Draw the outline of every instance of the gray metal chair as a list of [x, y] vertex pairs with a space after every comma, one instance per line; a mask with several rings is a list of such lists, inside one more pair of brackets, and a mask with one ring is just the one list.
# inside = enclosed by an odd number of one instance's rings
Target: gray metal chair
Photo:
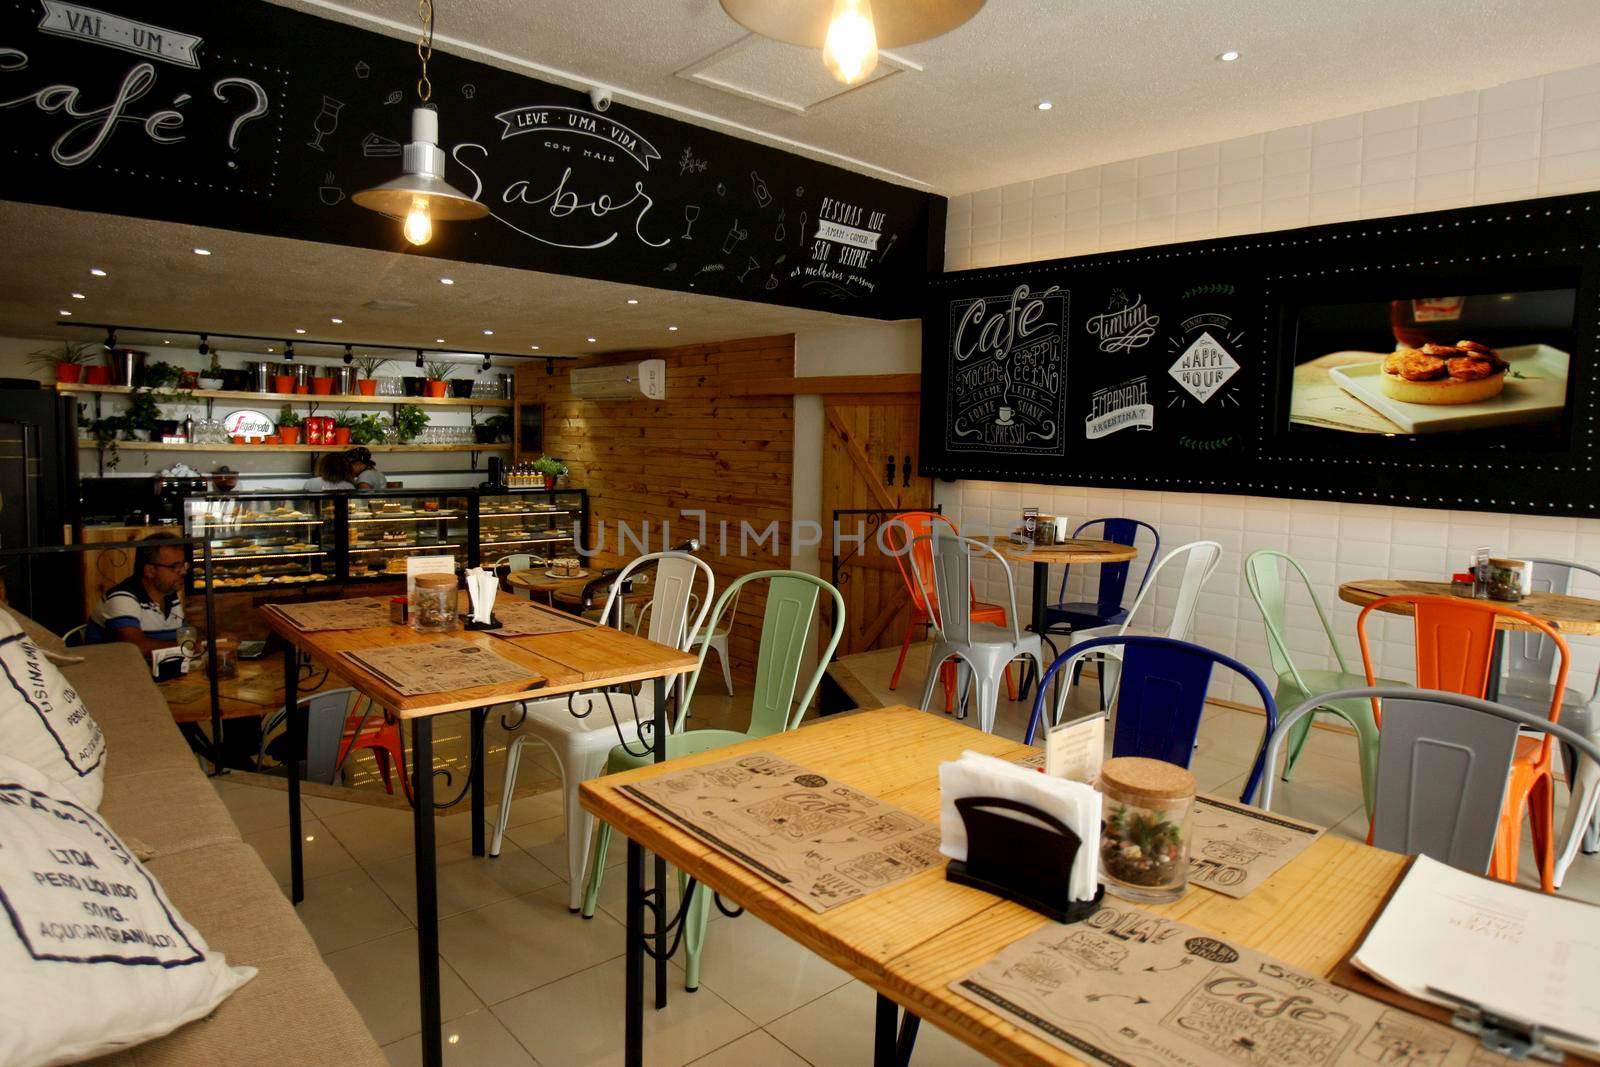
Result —
[[[1022, 632], [1019, 626], [1014, 577], [1004, 558], [985, 542], [941, 532], [936, 525], [932, 534], [915, 538], [913, 542], [930, 541], [933, 588], [938, 602], [929, 605], [934, 639], [931, 644], [928, 674], [920, 706], [926, 711], [939, 679], [941, 665], [952, 656], [958, 663], [958, 679], [970, 671], [973, 678], [980, 730], [992, 732], [997, 712], [1000, 686], [1007, 666], [1015, 659], [1026, 656], [1035, 660], [1041, 678], [1045, 669], [1041, 636]], [[971, 621], [971, 567], [973, 556], [991, 556], [1000, 564], [1007, 586], [1005, 627]], [[907, 554], [919, 583], [928, 588], [928, 576], [921, 573], [916, 551]]]
[[1276, 763], [1293, 724], [1334, 700], [1375, 699], [1383, 701], [1372, 840], [1374, 846], [1406, 854], [1422, 854], [1472, 873], [1485, 874], [1492, 858], [1501, 809], [1520, 727], [1548, 733], [1561, 743], [1572, 745], [1590, 760], [1600, 761], [1600, 745], [1560, 724], [1550, 723], [1545, 715], [1451, 692], [1395, 687], [1364, 687], [1337, 690], [1315, 696], [1282, 715], [1267, 744], [1261, 808], [1270, 809]]
[[[327, 785], [333, 785], [342, 767], [338, 757], [345, 726], [351, 710], [351, 701], [359, 695], [352, 688], [340, 688], [315, 693], [300, 699], [297, 703], [307, 709], [306, 755], [303, 765], [302, 780]], [[259, 766], [265, 753], [268, 735], [285, 721], [282, 709], [267, 715], [262, 721], [261, 742], [257, 759]], [[355, 732], [359, 735], [371, 714], [381, 714], [371, 701], [366, 701], [366, 710]]]

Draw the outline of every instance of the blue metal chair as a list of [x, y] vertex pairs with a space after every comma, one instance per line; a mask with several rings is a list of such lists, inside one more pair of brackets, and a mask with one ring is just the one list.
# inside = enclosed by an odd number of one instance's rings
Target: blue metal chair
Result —
[[[1047, 632], [1120, 623], [1127, 618], [1128, 610], [1123, 603], [1133, 560], [1099, 565], [1099, 582], [1095, 601], [1067, 601], [1070, 565], [1063, 567], [1058, 603], [1046, 608]], [[1086, 521], [1074, 530], [1073, 537], [1094, 536], [1085, 532], [1100, 525], [1100, 539], [1129, 546], [1135, 543], [1140, 528], [1148, 530], [1154, 540], [1154, 546], [1146, 559], [1135, 596], [1142, 592], [1154, 561], [1160, 557], [1160, 536], [1155, 527], [1140, 520], [1125, 518], [1102, 518]]]
[[[1044, 712], [1045, 692], [1057, 671], [1071, 670], [1078, 658], [1109, 646], [1120, 646], [1120, 677], [1113, 708], [1113, 756], [1144, 756], [1188, 767], [1192, 759], [1213, 665], [1222, 664], [1248, 680], [1256, 689], [1266, 713], [1265, 728], [1241, 802], [1250, 803], [1263, 775], [1265, 745], [1277, 727], [1276, 705], [1264, 682], [1249, 668], [1231, 657], [1200, 645], [1163, 637], [1127, 635], [1097, 638], [1078, 645], [1056, 659], [1042, 677], [1024, 740], [1031, 745]], [[1058, 700], [1052, 721], [1059, 722], [1065, 703], [1065, 697]]]

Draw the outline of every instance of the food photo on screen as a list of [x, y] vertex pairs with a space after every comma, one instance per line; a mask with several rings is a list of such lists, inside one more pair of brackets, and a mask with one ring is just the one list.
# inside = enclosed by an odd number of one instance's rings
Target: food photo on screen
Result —
[[1408, 296], [1386, 300], [1306, 305], [1299, 310], [1294, 326], [1294, 369], [1289, 416], [1290, 429], [1396, 436], [1472, 433], [1483, 438], [1516, 436], [1518, 444], [1560, 446], [1568, 437], [1569, 363], [1575, 336], [1576, 288], [1544, 288], [1439, 296]]

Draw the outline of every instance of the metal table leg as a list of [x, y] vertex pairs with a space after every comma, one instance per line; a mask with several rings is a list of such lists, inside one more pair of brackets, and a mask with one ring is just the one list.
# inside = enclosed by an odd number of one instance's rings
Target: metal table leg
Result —
[[[298, 650], [292, 644], [285, 650], [283, 681], [286, 723], [289, 747], [288, 770], [289, 839], [291, 867], [291, 900], [295, 905], [304, 899], [303, 841], [300, 796], [300, 762], [305, 750], [308, 711], [298, 706]], [[213, 743], [220, 746], [221, 738], [220, 734], [214, 736]]]
[[625, 914], [625, 1067], [642, 1067], [644, 950], [644, 920], [643, 851], [640, 845], [630, 839], [628, 843], [626, 874], [627, 886]]
[[432, 758], [432, 719], [423, 716], [413, 722], [413, 762], [415, 868], [422, 1056], [425, 1067], [442, 1067], [440, 981], [438, 947], [438, 915]]
[[[1031, 629], [1042, 638], [1046, 627], [1049, 574], [1049, 563], [1035, 562], [1033, 566], [1032, 617]], [[1026, 700], [1032, 685], [1038, 681], [1036, 666], [1030, 661], [1025, 665], [1022, 680], [1018, 690], [1019, 699]]]
[[905, 1067], [909, 1064], [920, 1022], [920, 1018], [908, 1010], [901, 1016], [900, 1010], [894, 1001], [880, 993], [876, 999], [876, 1008], [873, 1067]]
[[[667, 971], [669, 938], [666, 919], [668, 913], [667, 866], [665, 860], [658, 855], [654, 859], [654, 887], [658, 909], [656, 914], [655, 991], [656, 1010], [664, 1009], [667, 1004]], [[660, 677], [653, 680], [654, 697], [653, 734], [654, 759], [657, 764], [666, 760], [667, 724], [666, 720], [667, 678]]]
[[484, 818], [485, 806], [484, 734], [488, 708], [480, 708], [471, 710], [471, 766], [470, 770], [472, 802], [472, 855], [478, 857], [486, 855]]

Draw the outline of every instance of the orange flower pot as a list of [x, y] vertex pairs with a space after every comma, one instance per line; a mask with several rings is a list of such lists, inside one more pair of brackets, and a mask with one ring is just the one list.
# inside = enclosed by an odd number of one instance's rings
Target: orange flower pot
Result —
[[350, 444], [350, 438], [351, 432], [349, 427], [335, 427], [333, 431], [333, 439], [332, 443], [337, 446], [346, 446]]
[[446, 397], [448, 390], [448, 382], [444, 380], [428, 380], [425, 384], [425, 395], [430, 398], [442, 398]]
[[57, 383], [79, 383], [83, 367], [78, 364], [60, 362], [55, 365]]
[[279, 426], [279, 435], [282, 444], [289, 445], [294, 445], [299, 443], [300, 433], [300, 427]]
[[272, 381], [273, 381], [274, 391], [280, 394], [293, 394], [295, 391], [295, 379], [293, 375], [274, 375]]
[[360, 395], [368, 396], [372, 396], [376, 395], [376, 381], [370, 378], [359, 380], [357, 384]]
[[334, 383], [334, 379], [330, 377], [315, 377], [311, 379], [311, 389], [313, 394], [318, 395], [331, 395]]
[[110, 383], [110, 368], [105, 366], [89, 366], [84, 368], [82, 379], [85, 384], [94, 385], [104, 385]]
[[278, 445], [282, 443], [280, 435], [267, 435], [261, 439], [260, 443], [267, 445]]

